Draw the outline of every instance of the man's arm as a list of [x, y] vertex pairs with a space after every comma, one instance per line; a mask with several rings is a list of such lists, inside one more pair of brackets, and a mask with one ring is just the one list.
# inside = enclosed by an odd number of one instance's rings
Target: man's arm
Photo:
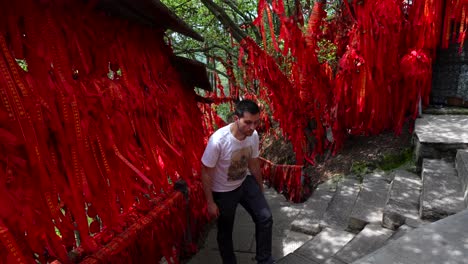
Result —
[[259, 158], [251, 158], [248, 163], [248, 167], [250, 172], [255, 178], [259, 186], [261, 191], [263, 192], [264, 189], [263, 184], [263, 180], [261, 171], [260, 166], [260, 162]]
[[211, 178], [212, 173], [211, 173], [214, 168], [210, 168], [202, 164], [202, 170], [201, 174], [203, 187], [205, 195], [207, 202], [207, 206], [208, 212], [211, 216], [218, 217], [219, 215], [219, 210], [215, 202], [214, 201], [212, 193], [212, 176]]

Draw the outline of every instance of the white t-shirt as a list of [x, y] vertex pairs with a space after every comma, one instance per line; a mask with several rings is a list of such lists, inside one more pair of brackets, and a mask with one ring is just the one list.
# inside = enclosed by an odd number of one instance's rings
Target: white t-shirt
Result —
[[212, 179], [212, 191], [219, 192], [226, 192], [234, 190], [242, 184], [248, 172], [248, 159], [259, 157], [259, 139], [257, 131], [243, 140], [237, 140], [230, 130], [232, 123], [219, 129], [211, 135], [204, 153], [202, 157], [202, 162], [206, 167], [214, 168], [213, 175], [209, 175]]

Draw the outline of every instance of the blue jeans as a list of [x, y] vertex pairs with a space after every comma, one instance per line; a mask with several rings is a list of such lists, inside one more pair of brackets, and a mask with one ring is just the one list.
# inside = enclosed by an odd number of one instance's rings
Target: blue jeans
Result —
[[226, 192], [213, 192], [213, 198], [219, 209], [220, 214], [217, 223], [218, 227], [217, 240], [220, 253], [224, 264], [236, 264], [237, 262], [234, 252], [232, 236], [234, 222], [237, 205], [240, 203], [251, 216], [255, 224], [256, 252], [256, 259], [258, 264], [269, 264], [274, 263], [271, 252], [272, 244], [272, 225], [273, 223], [271, 211], [254, 177], [249, 174], [240, 187], [232, 191]]

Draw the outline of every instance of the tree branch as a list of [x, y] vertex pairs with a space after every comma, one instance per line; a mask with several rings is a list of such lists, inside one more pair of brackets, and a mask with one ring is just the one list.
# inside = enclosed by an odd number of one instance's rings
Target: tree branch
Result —
[[222, 46], [220, 46], [215, 44], [213, 45], [202, 48], [183, 49], [174, 52], [175, 55], [183, 54], [184, 53], [188, 53], [201, 52], [205, 53], [212, 50], [213, 49], [219, 49], [223, 50], [232, 56], [236, 58], [238, 58], [239, 57], [235, 54], [231, 52], [233, 51], [229, 49]]
[[206, 64], [206, 68], [211, 71], [215, 72], [223, 76], [232, 81], [232, 79], [225, 73], [217, 69], [210, 66], [211, 65]]
[[177, 9], [183, 6], [184, 6], [192, 0], [188, 0], [186, 1], [185, 2], [180, 4], [175, 7], [175, 9]]
[[232, 35], [236, 41], [240, 42], [245, 38], [247, 37], [247, 34], [238, 27], [226, 13], [222, 8], [211, 0], [201, 0], [201, 1], [208, 9], [223, 25], [225, 27], [230, 30]]
[[232, 0], [223, 0], [223, 2], [227, 4], [233, 11], [241, 17], [244, 21], [243, 25], [249, 25], [253, 32], [257, 41], [260, 41], [262, 38], [260, 33], [256, 27], [252, 25], [252, 20], [251, 18], [246, 16], [236, 5]]
[[249, 22], [247, 21], [251, 22], [251, 19], [249, 18], [242, 12], [238, 9], [235, 3], [234, 3], [230, 0], [223, 0], [223, 2], [229, 6], [233, 11], [243, 18], [244, 21]]

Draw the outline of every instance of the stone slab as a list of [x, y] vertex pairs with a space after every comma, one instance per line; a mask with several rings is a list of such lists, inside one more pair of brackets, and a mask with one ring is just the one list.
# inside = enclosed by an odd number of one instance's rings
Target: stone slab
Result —
[[386, 244], [401, 237], [405, 235], [410, 231], [416, 229], [413, 227], [409, 226], [405, 224], [401, 226], [392, 234], [392, 235], [386, 242]]
[[405, 223], [408, 219], [419, 220], [419, 204], [422, 185], [422, 181], [417, 175], [404, 170], [394, 170], [395, 176], [390, 187], [386, 204], [384, 208], [382, 222], [382, 226], [394, 230]]
[[304, 208], [291, 225], [291, 230], [302, 233], [311, 235], [315, 235], [321, 231], [320, 223], [327, 208], [335, 193], [336, 189], [336, 183], [329, 181], [318, 186], [312, 196], [309, 200], [305, 202]]
[[389, 183], [391, 183], [393, 180], [395, 176], [395, 172], [400, 169], [393, 169], [395, 170], [390, 170], [392, 171], [388, 172], [383, 175], [384, 176], [383, 178]]
[[331, 257], [350, 241], [352, 240], [355, 235], [346, 231], [328, 228], [324, 228], [320, 233], [311, 240], [306, 243], [301, 247], [294, 252], [297, 254], [313, 261], [319, 264], [324, 263], [327, 259]]
[[423, 164], [422, 176], [423, 184], [420, 203], [420, 215], [422, 219], [437, 220], [456, 213], [462, 211], [465, 207], [463, 196], [461, 189], [461, 184], [454, 166], [454, 163], [441, 160], [424, 159]]
[[468, 257], [468, 219], [468, 209], [461, 212], [420, 228], [415, 229], [409, 232], [405, 235], [368, 255], [352, 263], [354, 264], [413, 264], [417, 263], [432, 264], [466, 264]]
[[397, 229], [408, 221], [408, 219], [419, 219], [419, 207], [411, 203], [401, 203], [390, 199], [387, 203], [384, 210], [382, 222], [382, 226], [393, 230]]
[[447, 158], [452, 158], [455, 156], [457, 149], [468, 149], [468, 115], [424, 115], [423, 117], [416, 120], [414, 135], [415, 152], [415, 160], [418, 167], [420, 167], [424, 158], [436, 159]]
[[[422, 187], [422, 182], [421, 178], [417, 175], [413, 173], [409, 172], [405, 170], [395, 170], [394, 172], [395, 176], [392, 182], [392, 190], [397, 190], [397, 191], [401, 189], [403, 193], [406, 189], [419, 189], [419, 191]], [[405, 194], [402, 200], [406, 200], [408, 198]], [[401, 195], [397, 194], [394, 198], [396, 199], [396, 198]]]
[[364, 179], [357, 199], [349, 220], [348, 228], [351, 230], [361, 231], [368, 223], [380, 223], [382, 220], [384, 207], [386, 202], [389, 185], [384, 176], [385, 173], [381, 172], [367, 175]]
[[346, 178], [338, 184], [337, 190], [328, 207], [321, 222], [321, 226], [330, 227], [343, 230], [347, 228], [349, 220], [349, 217], [353, 209], [356, 200], [360, 190], [360, 186], [359, 182], [355, 179], [351, 178]]
[[[406, 217], [405, 225], [409, 226], [413, 228], [417, 228], [422, 226], [428, 224], [432, 223], [433, 221], [427, 219], [413, 218], [408, 217], [407, 219]], [[419, 211], [418, 214], [419, 216]]]
[[333, 256], [345, 263], [350, 263], [372, 252], [381, 247], [384, 243], [394, 232], [391, 230], [384, 228], [378, 224], [369, 224], [347, 244], [339, 251]]
[[348, 264], [334, 257], [332, 257], [328, 259], [323, 263], [326, 264]]
[[[408, 179], [403, 180], [405, 181], [399, 182], [395, 181], [393, 182], [389, 191], [388, 198], [389, 199], [393, 200], [400, 203], [409, 203], [414, 205], [417, 206], [419, 205], [419, 199], [421, 194], [422, 186], [421, 187], [413, 188], [409, 185], [405, 185], [406, 182], [408, 182]], [[422, 180], [418, 178], [417, 181], [419, 181], [422, 185]]]
[[414, 133], [415, 133], [421, 143], [433, 143], [456, 144], [461, 143], [468, 144], [468, 115], [423, 115], [423, 117], [416, 120]]
[[455, 166], [456, 164], [456, 168], [458, 175], [458, 176], [462, 184], [462, 191], [464, 194], [465, 207], [468, 206], [468, 150], [458, 150], [457, 152]]
[[[313, 236], [289, 230], [287, 236], [279, 238], [280, 237], [273, 237], [272, 250], [273, 257], [276, 259], [279, 259], [293, 252], [307, 242], [313, 238]], [[255, 252], [255, 246], [252, 251]]]
[[276, 262], [278, 264], [319, 264], [315, 262], [302, 256], [295, 253], [292, 253], [288, 255], [281, 259]]

